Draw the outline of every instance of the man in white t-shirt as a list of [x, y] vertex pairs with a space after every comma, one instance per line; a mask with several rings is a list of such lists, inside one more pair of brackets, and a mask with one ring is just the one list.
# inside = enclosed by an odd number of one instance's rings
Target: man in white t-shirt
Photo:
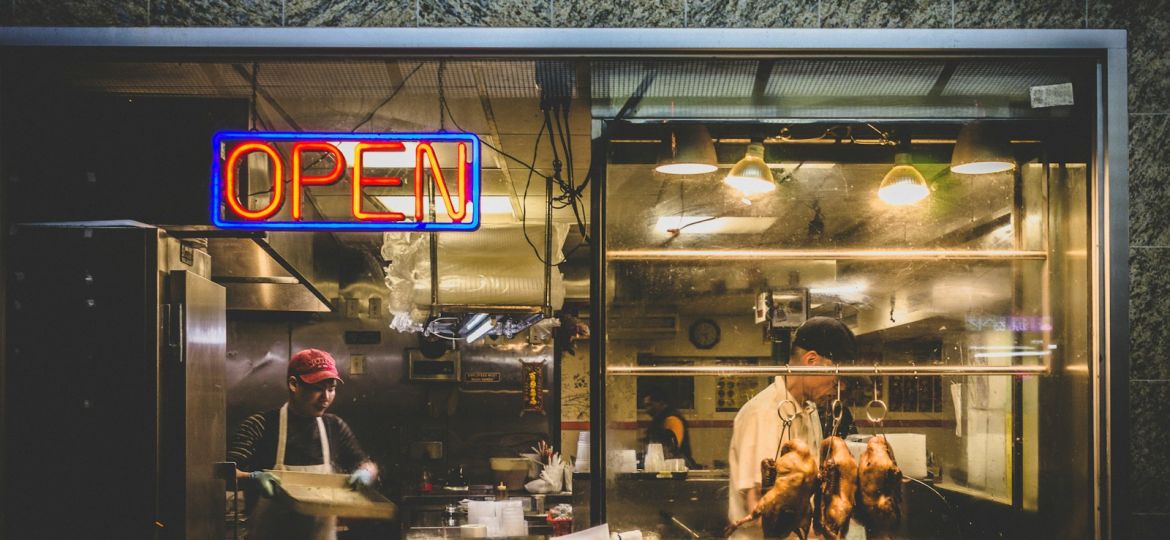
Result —
[[[736, 415], [729, 450], [729, 471], [730, 481], [728, 518], [732, 523], [751, 513], [761, 495], [761, 460], [775, 458], [779, 447], [782, 424], [777, 410], [785, 399], [800, 405], [791, 426], [791, 438], [804, 440], [812, 450], [817, 448], [822, 438], [822, 423], [817, 410], [817, 404], [826, 405], [836, 396], [837, 377], [833, 375], [807, 375], [803, 376], [775, 377], [774, 382], [744, 405]], [[813, 317], [796, 330], [788, 363], [795, 366], [828, 366], [852, 363], [856, 355], [856, 346], [853, 332], [841, 321], [826, 317]], [[757, 521], [737, 528], [731, 538], [741, 540], [763, 538], [761, 524]], [[791, 410], [786, 408], [785, 413], [792, 414]]]

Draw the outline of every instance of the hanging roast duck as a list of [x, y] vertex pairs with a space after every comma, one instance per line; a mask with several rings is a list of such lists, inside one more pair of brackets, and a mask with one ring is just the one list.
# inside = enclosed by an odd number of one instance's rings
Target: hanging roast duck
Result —
[[806, 538], [811, 518], [812, 495], [815, 487], [817, 471], [816, 462], [807, 444], [799, 440], [786, 440], [781, 447], [779, 459], [764, 461], [761, 468], [774, 470], [775, 478], [774, 484], [763, 495], [753, 511], [727, 528], [724, 533], [729, 536], [735, 529], [756, 519], [760, 518], [765, 538], [785, 538], [794, 532], [802, 539]]
[[858, 521], [866, 527], [867, 537], [877, 539], [890, 537], [898, 528], [901, 522], [902, 508], [902, 485], [903, 475], [895, 460], [892, 448], [884, 436], [878, 435], [870, 439], [860, 459], [858, 476], [859, 486], [855, 511]]
[[854, 510], [855, 500], [858, 489], [858, 465], [843, 439], [834, 435], [820, 442], [820, 453], [822, 460], [819, 475], [819, 485], [814, 498], [815, 530], [826, 539], [835, 540], [846, 537]]

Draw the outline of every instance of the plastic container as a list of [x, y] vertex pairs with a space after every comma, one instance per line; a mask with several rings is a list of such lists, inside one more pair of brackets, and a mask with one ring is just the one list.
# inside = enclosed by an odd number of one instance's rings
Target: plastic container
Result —
[[348, 485], [348, 475], [273, 470], [269, 471], [280, 479], [280, 488], [277, 496], [285, 501], [298, 513], [309, 515], [392, 520], [397, 517], [397, 506], [376, 491], [366, 488], [355, 490]]

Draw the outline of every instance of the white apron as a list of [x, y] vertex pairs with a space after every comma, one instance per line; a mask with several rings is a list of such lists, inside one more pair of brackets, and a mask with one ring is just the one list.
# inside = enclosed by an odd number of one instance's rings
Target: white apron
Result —
[[[295, 512], [287, 505], [279, 503], [267, 498], [261, 497], [248, 522], [248, 540], [336, 540], [336, 517], [326, 517], [308, 516]], [[323, 463], [318, 465], [292, 466], [284, 464], [286, 447], [288, 407], [287, 403], [280, 408], [277, 448], [273, 470], [281, 470], [319, 473], [332, 473], [330, 448], [324, 423], [321, 417], [316, 418], [322, 450]]]

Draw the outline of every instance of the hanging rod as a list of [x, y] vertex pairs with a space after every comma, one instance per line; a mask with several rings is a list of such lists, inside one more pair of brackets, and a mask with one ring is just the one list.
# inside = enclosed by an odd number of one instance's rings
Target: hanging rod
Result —
[[819, 250], [752, 249], [702, 250], [671, 249], [608, 250], [606, 257], [611, 261], [634, 260], [709, 260], [714, 261], [737, 260], [874, 260], [878, 261], [897, 260], [1045, 260], [1048, 254], [1043, 251], [1011, 250], [962, 250], [932, 249], [910, 250], [853, 250], [843, 249]]
[[772, 365], [769, 366], [607, 366], [607, 374], [614, 376], [681, 376], [714, 375], [726, 377], [751, 377], [785, 375], [837, 375], [845, 377], [853, 377], [879, 375], [939, 376], [978, 376], [1001, 375], [1019, 376], [1032, 375], [1047, 375], [1051, 371], [1047, 365], [991, 366], [955, 365], [843, 366], [802, 366]]

